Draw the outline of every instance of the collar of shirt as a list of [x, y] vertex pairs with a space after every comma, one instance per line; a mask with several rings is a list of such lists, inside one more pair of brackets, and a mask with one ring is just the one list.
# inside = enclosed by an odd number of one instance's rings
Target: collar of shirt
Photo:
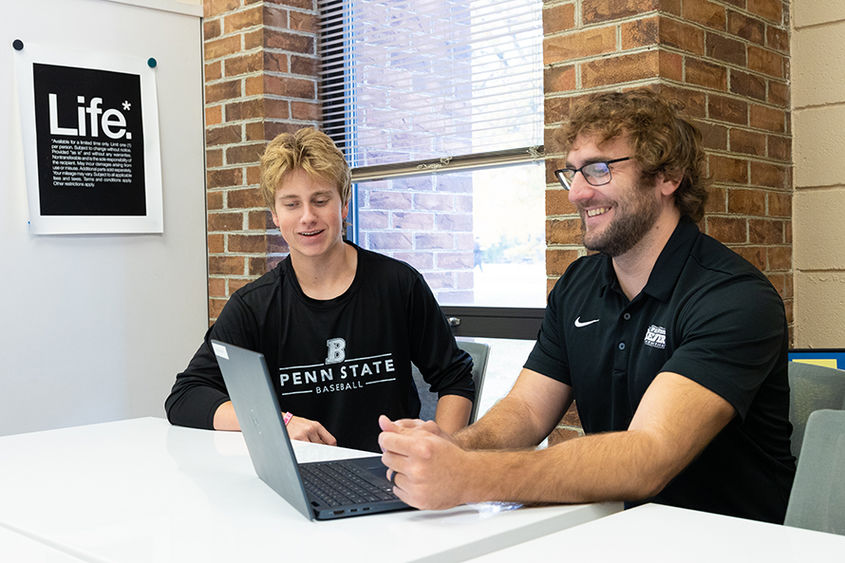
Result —
[[[641, 294], [645, 294], [664, 302], [669, 299], [680, 275], [691, 248], [700, 233], [697, 225], [684, 216], [679, 222], [660, 254]], [[603, 282], [599, 294], [603, 296], [609, 288], [622, 295], [622, 291], [613, 269], [611, 257], [605, 255], [602, 273]]]

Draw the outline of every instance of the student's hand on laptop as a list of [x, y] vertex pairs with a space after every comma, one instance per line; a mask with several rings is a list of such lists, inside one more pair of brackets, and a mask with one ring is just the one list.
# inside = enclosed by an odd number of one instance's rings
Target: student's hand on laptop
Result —
[[394, 493], [405, 503], [420, 509], [444, 509], [470, 501], [463, 498], [468, 491], [462, 477], [472, 473], [468, 468], [472, 452], [464, 451], [453, 442], [450, 436], [429, 422], [400, 420], [392, 421], [383, 415], [378, 418], [383, 431], [379, 436], [379, 444], [383, 452], [382, 461], [388, 468], [387, 477], [394, 484]]
[[291, 439], [336, 446], [337, 442], [334, 436], [325, 429], [319, 422], [298, 416], [293, 416], [287, 424], [286, 428]]

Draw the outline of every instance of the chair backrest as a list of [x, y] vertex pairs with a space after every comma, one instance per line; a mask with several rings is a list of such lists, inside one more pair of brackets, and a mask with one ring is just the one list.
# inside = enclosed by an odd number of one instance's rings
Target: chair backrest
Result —
[[804, 440], [790, 497], [784, 523], [789, 526], [845, 535], [845, 410], [817, 410], [809, 416], [804, 436]]
[[790, 389], [790, 421], [793, 425], [792, 444], [792, 452], [797, 458], [800, 454], [806, 423], [811, 412], [822, 409], [840, 409], [845, 408], [845, 371], [806, 363], [791, 361], [788, 365], [788, 369]]
[[[473, 363], [472, 376], [475, 384], [476, 398], [473, 404], [470, 416], [469, 423], [473, 423], [476, 419], [484, 381], [490, 346], [484, 343], [464, 341], [457, 341], [458, 347], [465, 351], [472, 357]], [[416, 366], [412, 366], [412, 371], [416, 386], [420, 397], [421, 405], [420, 418], [424, 420], [433, 420], [435, 414], [438, 397], [437, 393], [431, 392]]]

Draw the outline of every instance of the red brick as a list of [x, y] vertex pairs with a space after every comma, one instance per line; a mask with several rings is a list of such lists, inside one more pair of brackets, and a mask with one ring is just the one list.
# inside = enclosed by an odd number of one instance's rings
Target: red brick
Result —
[[748, 124], [748, 104], [741, 100], [724, 96], [710, 95], [708, 98], [708, 114], [711, 119], [742, 125]]
[[303, 32], [313, 33], [318, 34], [320, 22], [319, 18], [313, 14], [307, 14], [300, 12], [290, 12], [290, 29]]
[[718, 187], [711, 186], [708, 190], [708, 197], [705, 208], [705, 213], [708, 214], [714, 214], [712, 213], [722, 214], [727, 212], [727, 189]]
[[223, 209], [223, 192], [218, 191], [214, 192], [206, 192], [207, 206], [208, 210], [218, 210]]
[[271, 76], [264, 76], [264, 91], [269, 94], [281, 96], [305, 99], [316, 99], [316, 81], [312, 80], [286, 77], [282, 78]]
[[582, 20], [584, 24], [592, 24], [627, 17], [639, 15], [646, 12], [660, 9], [661, 0], [583, 0], [581, 9], [582, 13]]
[[266, 252], [267, 243], [265, 234], [257, 235], [240, 235], [232, 234], [228, 236], [228, 249], [230, 253], [261, 253]]
[[238, 98], [241, 94], [241, 84], [239, 80], [235, 80], [231, 81], [223, 82], [212, 84], [206, 86], [206, 103], [211, 103]]
[[250, 74], [264, 70], [264, 57], [261, 52], [254, 52], [227, 58], [225, 61], [225, 73], [227, 77], [235, 76], [245, 74]]
[[692, 21], [717, 30], [725, 30], [726, 12], [724, 7], [707, 0], [684, 0], [683, 5], [683, 15], [685, 19]]
[[743, 184], [747, 183], [748, 178], [747, 167], [747, 160], [713, 155], [708, 155], [710, 176], [714, 182], [723, 182], [728, 183]]
[[291, 58], [291, 72], [300, 75], [317, 77], [319, 73], [319, 60], [315, 58], [302, 56], [292, 55]]
[[[226, 282], [225, 278], [208, 278], [208, 286], [209, 296], [213, 298], [223, 298], [227, 297], [226, 292]], [[211, 248], [211, 244], [209, 244], [209, 248]], [[220, 238], [222, 239], [222, 235]]]
[[292, 13], [277, 6], [270, 4], [265, 4], [263, 8], [263, 25], [266, 27], [280, 28], [284, 29], [289, 28], [289, 20], [292, 16]]
[[568, 91], [574, 90], [576, 85], [575, 80], [575, 69], [574, 65], [567, 65], [565, 66], [552, 66], [544, 70], [544, 91], [548, 93]]
[[686, 70], [686, 82], [709, 88], [725, 91], [727, 88], [727, 69], [723, 66], [713, 64], [691, 57], [687, 57], [685, 66]]
[[231, 147], [226, 150], [226, 161], [230, 164], [258, 162], [264, 151], [265, 143], [255, 143]]
[[211, 168], [219, 167], [223, 165], [223, 153], [222, 149], [206, 149], [206, 167], [210, 169]]
[[226, 275], [242, 275], [244, 272], [244, 257], [228, 256], [209, 256], [209, 274]]
[[751, 243], [766, 244], [781, 244], [785, 242], [783, 234], [784, 222], [779, 220], [749, 219], [749, 240]]
[[778, 166], [768, 163], [751, 161], [751, 184], [782, 190], [789, 188], [788, 173], [789, 169], [785, 166]]
[[761, 271], [765, 271], [767, 267], [766, 252], [766, 247], [760, 246], [738, 246], [731, 249], [733, 250]]
[[237, 212], [233, 212], [229, 213], [208, 213], [208, 228], [209, 232], [243, 230], [243, 213]]
[[791, 139], [788, 137], [781, 137], [773, 135], [769, 135], [767, 139], [768, 155], [771, 158], [787, 162], [791, 160]]
[[264, 110], [264, 100], [260, 99], [248, 99], [250, 100], [236, 101], [225, 105], [225, 117], [227, 122], [246, 120], [266, 117]]
[[748, 46], [748, 60], [747, 64], [749, 69], [769, 75], [778, 78], [783, 78], [785, 75], [784, 69], [785, 65], [785, 57], [776, 52], [762, 48], [753, 46]]
[[783, 107], [789, 107], [789, 86], [784, 83], [772, 80], [768, 80], [768, 96], [767, 101], [772, 104]]
[[767, 89], [766, 80], [756, 75], [739, 71], [735, 69], [731, 69], [730, 73], [731, 83], [730, 91], [739, 95], [763, 101], [766, 101]]
[[724, 126], [700, 121], [694, 121], [695, 126], [698, 128], [702, 135], [702, 144], [705, 149], [718, 150], [727, 150], [728, 128]]
[[559, 5], [543, 8], [543, 25], [544, 35], [560, 32], [573, 28], [575, 25], [574, 13], [575, 15], [575, 8], [574, 4], [559, 4]]
[[782, 10], [782, 2], [775, 0], [747, 0], [747, 10], [777, 24], [781, 24], [783, 19]]
[[227, 301], [227, 299], [209, 299], [209, 325], [218, 318], [221, 312]]
[[227, 203], [229, 208], [234, 209], [264, 208], [266, 203], [258, 187], [254, 188], [249, 188], [227, 191]]
[[743, 42], [715, 33], [707, 33], [705, 41], [707, 55], [713, 58], [737, 65], [745, 66], [747, 61], [746, 47]]
[[761, 21], [732, 10], [728, 12], [728, 23], [727, 28], [728, 32], [744, 39], [750, 42], [763, 45], [765, 41], [765, 32], [766, 28], [765, 24]]
[[659, 63], [659, 71], [661, 78], [681, 82], [683, 79], [683, 58], [680, 54], [664, 51], [659, 51], [658, 55]]
[[677, 103], [681, 103], [684, 115], [691, 118], [705, 118], [707, 109], [707, 95], [701, 91], [688, 88], [680, 88], [675, 86], [664, 84], [657, 84], [653, 89], [662, 96]]
[[321, 113], [322, 109], [321, 105], [317, 103], [312, 103], [300, 101], [290, 101], [290, 110], [292, 118], [297, 120], [319, 122], [322, 117]]
[[256, 165], [252, 166], [246, 166], [246, 184], [251, 185], [258, 185], [260, 182], [260, 166]]
[[791, 194], [785, 193], [767, 193], [768, 205], [768, 211], [767, 215], [771, 217], [791, 217], [792, 213], [792, 198]]
[[[577, 213], [575, 206], [569, 201], [568, 196], [569, 192], [563, 189], [546, 189], [545, 203], [546, 215], [571, 215]], [[554, 185], [559, 186], [556, 180]]]
[[216, 61], [206, 65], [204, 70], [205, 78], [206, 83], [220, 79], [223, 75], [222, 70], [222, 61]]
[[605, 58], [598, 60], [581, 63], [582, 88], [589, 88], [611, 84], [617, 84], [659, 76], [659, 67], [660, 59], [657, 51], [647, 51], [634, 54]]
[[276, 72], [283, 73], [288, 72], [289, 57], [283, 53], [274, 53], [264, 51], [264, 66], [263, 70], [266, 72]]
[[211, 18], [234, 10], [240, 8], [240, 0], [203, 0], [203, 12], [205, 18]]
[[546, 240], [547, 244], [580, 244], [582, 241], [581, 224], [581, 219], [554, 219], [546, 221]]
[[252, 31], [246, 31], [242, 33], [243, 41], [243, 49], [248, 51], [257, 48], [264, 47], [265, 32], [265, 28], [261, 27]]
[[241, 36], [231, 36], [204, 42], [204, 60], [208, 62], [214, 59], [226, 56], [240, 51], [241, 47]]
[[205, 107], [205, 123], [207, 127], [219, 124], [222, 122], [222, 106], [217, 106]]
[[739, 129], [732, 129], [730, 132], [730, 151], [748, 154], [758, 156], [766, 156], [767, 136], [761, 133]]
[[223, 26], [225, 34], [230, 34], [250, 27], [254, 27], [261, 24], [263, 20], [262, 8], [259, 6], [236, 12], [225, 16]]
[[227, 126], [215, 127], [210, 127], [206, 129], [206, 146], [224, 145], [237, 143], [242, 141], [242, 133], [240, 125], [225, 125]]
[[789, 54], [789, 35], [787, 30], [777, 28], [772, 26], [768, 26], [766, 32], [766, 45], [771, 49], [779, 51], [785, 54]]
[[731, 217], [716, 217], [710, 216], [705, 218], [707, 229], [707, 234], [724, 243], [745, 243], [747, 240], [747, 220], [743, 218]]
[[203, 37], [204, 41], [207, 41], [216, 38], [220, 36], [222, 32], [221, 20], [218, 17], [213, 19], [207, 19], [203, 21]]
[[773, 246], [767, 247], [768, 269], [770, 271], [787, 271], [792, 269], [792, 248], [789, 246]]
[[704, 32], [700, 29], [694, 26], [669, 18], [661, 17], [659, 21], [659, 44], [675, 47], [693, 54], [704, 54]]
[[209, 170], [207, 173], [207, 183], [209, 188], [226, 187], [233, 187], [240, 186], [243, 181], [243, 172], [241, 168], [230, 168], [226, 169], [219, 169]]
[[546, 250], [546, 269], [547, 275], [559, 276], [563, 274], [568, 266], [579, 257], [579, 251], [570, 249], [550, 248]]
[[750, 111], [750, 125], [753, 127], [767, 130], [772, 132], [781, 133], [786, 132], [785, 125], [787, 114], [782, 110], [759, 105], [755, 104], [751, 104]]
[[592, 56], [609, 53], [616, 50], [616, 28], [612, 25], [550, 37], [544, 40], [543, 51], [543, 62], [547, 65]]
[[762, 191], [750, 189], [732, 189], [728, 191], [728, 213], [735, 215], [745, 215], [764, 216], [766, 211], [766, 194]]
[[658, 24], [659, 18], [656, 16], [636, 20], [632, 22], [622, 23], [621, 30], [622, 50], [658, 44], [659, 40], [659, 28]]
[[276, 228], [272, 220], [272, 216], [268, 208], [260, 211], [252, 211], [248, 212], [248, 230], [272, 230]]
[[264, 46], [270, 49], [277, 49], [305, 54], [315, 54], [315, 39], [311, 37], [279, 31], [273, 30], [265, 30], [264, 35]]

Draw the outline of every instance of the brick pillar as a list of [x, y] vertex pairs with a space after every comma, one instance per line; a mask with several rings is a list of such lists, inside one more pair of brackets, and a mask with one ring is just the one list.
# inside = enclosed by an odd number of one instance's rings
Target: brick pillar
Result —
[[[767, 275], [784, 299], [791, 329], [793, 316], [791, 209], [792, 190], [789, 80], [788, 2], [779, 0], [547, 0], [544, 5], [544, 63], [547, 172], [547, 271], [550, 289], [569, 263], [586, 252], [580, 244], [580, 220], [551, 172], [562, 166], [564, 157], [553, 133], [567, 117], [572, 102], [589, 93], [643, 87], [654, 89], [686, 103], [686, 112], [702, 130], [712, 187], [702, 229], [746, 258]], [[570, 412], [557, 432], [565, 434], [578, 428], [577, 419]]]
[[205, 98], [209, 276], [209, 321], [215, 320], [231, 293], [275, 265], [287, 251], [259, 192], [259, 159], [267, 142], [280, 133], [319, 124], [317, 39], [318, 19], [314, 0], [285, 0], [258, 2], [251, 0], [204, 0], [204, 18]]

